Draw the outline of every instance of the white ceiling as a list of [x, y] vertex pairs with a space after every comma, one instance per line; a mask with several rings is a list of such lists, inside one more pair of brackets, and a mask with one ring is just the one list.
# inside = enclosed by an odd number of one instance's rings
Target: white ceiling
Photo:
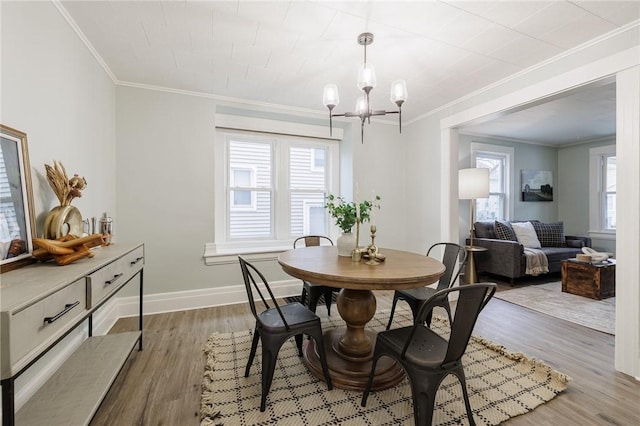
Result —
[[466, 126], [459, 130], [463, 133], [474, 135], [480, 135], [529, 143], [535, 143], [552, 146], [564, 146], [612, 136], [616, 134], [616, 86], [614, 82], [604, 85], [595, 85], [579, 89], [548, 101], [499, 117], [483, 123]]
[[[57, 2], [93, 48], [117, 83], [160, 87], [260, 104], [277, 105], [308, 112], [323, 112], [322, 93], [325, 83], [336, 83], [340, 90], [341, 103], [333, 112], [353, 111], [358, 93], [356, 85], [357, 68], [363, 59], [363, 48], [357, 44], [357, 35], [366, 31], [374, 33], [375, 41], [367, 50], [367, 61], [375, 66], [378, 83], [371, 96], [373, 109], [395, 109], [389, 98], [390, 82], [400, 78], [406, 79], [409, 97], [403, 108], [403, 121], [409, 121], [481, 88], [627, 25], [637, 25], [640, 14], [640, 1], [366, 1], [137, 1], [74, 1]], [[573, 111], [593, 104], [595, 98], [588, 94], [555, 106], [563, 110], [568, 102]], [[503, 119], [493, 127], [477, 128], [483, 131], [512, 132], [513, 126]], [[524, 133], [519, 123], [518, 133], [503, 136], [528, 139], [532, 132]], [[539, 126], [529, 126], [547, 143], [549, 138]], [[527, 125], [535, 118], [530, 111], [521, 113]], [[607, 110], [602, 125], [610, 126], [611, 112]], [[589, 137], [586, 133], [601, 131], [584, 129], [579, 138]], [[582, 116], [594, 117], [592, 112], [583, 112]], [[562, 114], [558, 109], [552, 116]]]

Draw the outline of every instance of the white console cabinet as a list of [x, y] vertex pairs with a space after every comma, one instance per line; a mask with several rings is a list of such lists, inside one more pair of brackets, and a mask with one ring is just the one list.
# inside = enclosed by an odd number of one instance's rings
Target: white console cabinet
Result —
[[[0, 367], [2, 391], [2, 425], [81, 425], [89, 423], [120, 370], [136, 345], [142, 350], [142, 313], [144, 245], [115, 245], [94, 249], [95, 257], [81, 259], [69, 265], [59, 266], [52, 262], [34, 264], [2, 274], [0, 278]], [[19, 411], [15, 413], [14, 394], [15, 380], [66, 336], [83, 323], [88, 325], [88, 337], [82, 344]], [[93, 313], [137, 276], [139, 276], [140, 303], [139, 310], [139, 331], [93, 337]]]

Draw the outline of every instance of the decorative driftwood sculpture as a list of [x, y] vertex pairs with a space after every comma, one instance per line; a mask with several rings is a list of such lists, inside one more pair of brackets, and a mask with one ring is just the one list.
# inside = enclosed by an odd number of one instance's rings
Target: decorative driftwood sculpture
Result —
[[53, 258], [58, 265], [66, 265], [84, 257], [93, 257], [94, 255], [90, 248], [105, 244], [102, 234], [95, 234], [79, 238], [69, 234], [56, 240], [37, 238], [33, 239], [34, 246], [37, 247], [33, 252], [33, 256], [43, 262]]

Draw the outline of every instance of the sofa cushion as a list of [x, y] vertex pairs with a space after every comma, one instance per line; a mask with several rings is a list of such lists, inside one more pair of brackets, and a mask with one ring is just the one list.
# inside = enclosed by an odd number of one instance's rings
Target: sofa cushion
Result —
[[575, 254], [582, 253], [581, 249], [576, 249], [565, 247], [543, 247], [542, 250], [545, 254], [547, 258], [549, 264], [559, 262], [571, 258], [575, 257]]
[[495, 239], [496, 237], [494, 230], [494, 222], [479, 221], [474, 223], [474, 228], [475, 232], [474, 233], [476, 238], [482, 238]]
[[535, 222], [532, 223], [534, 229], [540, 242], [542, 247], [565, 247], [566, 243], [564, 231], [563, 221], [553, 223]]
[[506, 221], [495, 221], [494, 226], [494, 232], [497, 239], [513, 241], [517, 241], [516, 235], [510, 223]]
[[516, 236], [518, 242], [525, 247], [529, 248], [540, 249], [541, 245], [534, 228], [531, 222], [515, 223], [515, 222], [511, 224]]

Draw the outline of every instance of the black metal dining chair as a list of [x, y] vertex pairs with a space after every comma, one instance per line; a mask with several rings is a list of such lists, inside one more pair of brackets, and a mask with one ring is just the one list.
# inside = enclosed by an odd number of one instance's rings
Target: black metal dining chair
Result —
[[[466, 349], [479, 314], [493, 296], [497, 287], [495, 283], [477, 283], [441, 290], [436, 292], [422, 304], [412, 326], [383, 331], [377, 334], [370, 375], [360, 405], [365, 406], [370, 392], [377, 363], [380, 357], [385, 356], [392, 357], [404, 368], [411, 385], [413, 400], [415, 425], [431, 425], [435, 402], [436, 393], [440, 384], [448, 374], [454, 374], [460, 382], [467, 415], [470, 424], [475, 425], [469, 400], [462, 360], [461, 359]], [[459, 292], [459, 294], [448, 340], [441, 336], [425, 325], [426, 318], [435, 306], [440, 306], [452, 292]]]
[[[324, 296], [325, 303], [327, 310], [329, 316], [334, 292], [339, 292], [341, 288], [333, 288], [328, 286], [311, 283], [307, 281], [303, 281], [303, 287], [301, 297], [301, 303], [305, 304], [308, 297], [307, 307], [315, 314], [318, 301], [320, 296]], [[300, 237], [295, 240], [293, 245], [294, 249], [300, 247], [304, 244], [304, 247], [319, 246], [323, 241], [333, 245], [333, 241], [329, 237], [317, 235], [308, 235]]]
[[[256, 320], [251, 349], [245, 372], [245, 378], [249, 375], [250, 368], [254, 360], [259, 340], [262, 342], [262, 391], [260, 411], [265, 411], [267, 395], [270, 389], [275, 369], [278, 353], [282, 345], [294, 335], [298, 351], [298, 356], [302, 356], [303, 333], [312, 337], [315, 341], [325, 379], [329, 390], [333, 388], [325, 356], [323, 337], [320, 318], [300, 303], [296, 302], [279, 305], [265, 277], [251, 264], [240, 256], [238, 256], [243, 276], [251, 311]], [[265, 310], [258, 312], [254, 296], [254, 289], [259, 296], [263, 303]], [[258, 276], [263, 286], [267, 290], [270, 303], [266, 300], [260, 287], [254, 278], [254, 274]]]
[[[424, 287], [412, 289], [395, 290], [390, 316], [386, 329], [388, 330], [391, 326], [398, 300], [404, 300], [410, 305], [414, 320], [421, 305], [434, 294], [438, 291], [451, 287], [456, 281], [467, 260], [467, 252], [465, 248], [459, 244], [446, 242], [441, 242], [431, 246], [427, 253], [429, 257], [434, 249], [444, 249], [442, 261], [445, 266], [445, 272], [440, 278], [436, 288], [430, 287]], [[448, 298], [444, 298], [438, 306], [445, 308], [451, 323], [451, 311]], [[427, 325], [431, 324], [432, 312], [426, 317]]]

